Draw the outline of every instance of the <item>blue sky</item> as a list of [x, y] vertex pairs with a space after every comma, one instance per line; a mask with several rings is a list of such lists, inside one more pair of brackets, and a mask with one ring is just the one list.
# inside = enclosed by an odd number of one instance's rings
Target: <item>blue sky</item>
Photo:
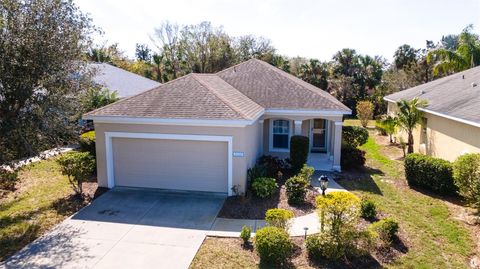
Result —
[[211, 21], [213, 25], [222, 26], [227, 33], [234, 36], [252, 34], [269, 38], [280, 54], [291, 56], [301, 56], [329, 60], [336, 51], [347, 47], [355, 49], [361, 54], [381, 55], [391, 60], [395, 49], [402, 44], [406, 43], [416, 47], [424, 47], [426, 39], [437, 41], [444, 35], [451, 33], [459, 33], [467, 24], [474, 24], [476, 33], [480, 33], [480, 0], [431, 0], [427, 1], [415, 0], [342, 0], [338, 1], [332, 0], [255, 0], [230, 1], [214, 0], [193, 1], [181, 0], [158, 1], [152, 0], [76, 0], [83, 12], [90, 13], [95, 25], [104, 30], [104, 35], [95, 37], [97, 42], [119, 43], [119, 47], [129, 56], [133, 57], [136, 43], [145, 43], [151, 45], [149, 36], [153, 34], [154, 28], [166, 20], [180, 24], [194, 24], [204, 21]]

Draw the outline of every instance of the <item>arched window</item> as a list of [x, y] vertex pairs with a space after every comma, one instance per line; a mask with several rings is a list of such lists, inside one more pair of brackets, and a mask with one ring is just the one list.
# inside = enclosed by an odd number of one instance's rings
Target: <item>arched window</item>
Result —
[[278, 120], [273, 120], [272, 125], [271, 134], [272, 132], [272, 139], [271, 143], [273, 149], [280, 149], [287, 150], [289, 149], [290, 129], [290, 125], [291, 125], [289, 120], [277, 119]]

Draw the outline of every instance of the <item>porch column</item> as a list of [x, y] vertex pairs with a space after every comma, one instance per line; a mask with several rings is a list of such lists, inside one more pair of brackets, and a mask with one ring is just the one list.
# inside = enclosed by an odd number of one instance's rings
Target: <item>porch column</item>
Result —
[[295, 120], [294, 123], [294, 134], [297, 135], [302, 135], [302, 122], [304, 121], [299, 120]]
[[334, 122], [334, 135], [333, 156], [333, 169], [337, 171], [341, 171], [340, 158], [341, 160], [341, 150], [342, 132], [342, 128], [343, 122], [341, 121], [338, 121]]

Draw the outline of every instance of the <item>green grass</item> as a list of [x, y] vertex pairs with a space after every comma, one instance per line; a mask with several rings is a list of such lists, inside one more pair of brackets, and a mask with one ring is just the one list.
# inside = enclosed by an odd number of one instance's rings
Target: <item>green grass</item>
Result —
[[343, 186], [360, 196], [367, 196], [375, 201], [380, 211], [387, 214], [397, 220], [407, 239], [406, 244], [409, 248], [407, 253], [388, 267], [395, 268], [467, 268], [469, 256], [473, 253], [474, 245], [469, 231], [459, 223], [452, 219], [447, 205], [441, 200], [410, 189], [405, 183], [403, 175], [402, 162], [389, 159], [381, 153], [381, 146], [377, 145], [373, 138], [369, 138], [368, 142], [361, 148], [366, 151], [367, 164], [371, 169], [369, 180], [355, 180], [349, 181], [345, 180], [341, 182]]
[[8, 256], [19, 250], [26, 245], [40, 236], [61, 221], [78, 210], [83, 204], [82, 200], [74, 199], [72, 195], [72, 189], [67, 178], [60, 173], [59, 168], [54, 159], [50, 159], [29, 165], [25, 167], [20, 171], [19, 176], [20, 181], [18, 185], [18, 190], [9, 194], [0, 204], [0, 260], [4, 260]]

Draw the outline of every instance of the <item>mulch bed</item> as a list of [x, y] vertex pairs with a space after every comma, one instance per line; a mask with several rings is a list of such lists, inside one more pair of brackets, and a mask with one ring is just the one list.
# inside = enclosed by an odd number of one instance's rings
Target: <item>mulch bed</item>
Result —
[[286, 191], [283, 180], [279, 182], [279, 192], [269, 198], [260, 198], [256, 196], [249, 190], [245, 196], [232, 196], [227, 198], [218, 216], [222, 218], [243, 219], [265, 219], [265, 214], [268, 209], [277, 208], [287, 209], [293, 211], [296, 217], [306, 215], [315, 211], [315, 197], [320, 194], [312, 187], [308, 189], [305, 201], [305, 203], [300, 205], [289, 205], [287, 199]]

